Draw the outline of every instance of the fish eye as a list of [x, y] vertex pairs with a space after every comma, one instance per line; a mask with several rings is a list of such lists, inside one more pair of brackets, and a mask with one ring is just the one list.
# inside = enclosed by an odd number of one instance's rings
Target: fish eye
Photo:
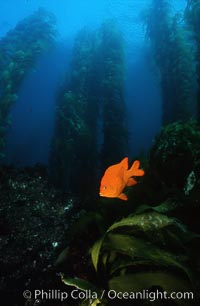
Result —
[[103, 188], [105, 191], [107, 188], [107, 186], [104, 185]]

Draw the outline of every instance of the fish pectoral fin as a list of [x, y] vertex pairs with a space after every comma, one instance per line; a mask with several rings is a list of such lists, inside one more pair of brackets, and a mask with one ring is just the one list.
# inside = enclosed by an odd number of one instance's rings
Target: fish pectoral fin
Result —
[[123, 193], [122, 193], [117, 197], [120, 199], [126, 201], [128, 200], [127, 196]]
[[127, 184], [127, 186], [133, 186], [137, 184], [137, 181], [133, 178], [129, 178]]

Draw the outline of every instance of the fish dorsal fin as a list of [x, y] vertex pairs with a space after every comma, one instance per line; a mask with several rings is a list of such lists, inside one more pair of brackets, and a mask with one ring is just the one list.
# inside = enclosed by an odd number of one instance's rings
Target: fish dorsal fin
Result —
[[126, 170], [128, 170], [128, 157], [125, 157], [120, 163], [121, 166]]

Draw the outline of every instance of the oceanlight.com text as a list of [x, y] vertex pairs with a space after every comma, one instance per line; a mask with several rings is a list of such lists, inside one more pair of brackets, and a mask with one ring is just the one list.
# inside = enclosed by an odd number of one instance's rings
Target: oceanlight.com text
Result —
[[182, 300], [180, 299], [189, 300], [194, 299], [194, 293], [192, 292], [174, 292], [168, 293], [165, 291], [160, 291], [158, 290], [154, 291], [144, 290], [140, 292], [116, 292], [115, 290], [111, 290], [109, 291], [108, 292], [108, 298], [111, 299], [119, 299], [123, 300], [127, 299], [136, 300], [148, 300], [153, 302], [153, 301], [157, 300], [172, 299], [177, 300], [175, 299]]
[[152, 302], [156, 300], [164, 300], [168, 299], [177, 300], [194, 300], [194, 292], [170, 292], [155, 290], [156, 291], [143, 290], [139, 292], [118, 292], [114, 290], [110, 290], [108, 291], [104, 290], [100, 293], [91, 290], [81, 291], [77, 289], [70, 291], [72, 292], [67, 292], [59, 290], [39, 290], [39, 289], [32, 292], [28, 290], [24, 291], [23, 294], [24, 298], [31, 300], [58, 300], [63, 301], [68, 299], [81, 300], [90, 299], [88, 300], [93, 300], [97, 299], [102, 300], [102, 299], [113, 300], [117, 299], [120, 300], [148, 300]]

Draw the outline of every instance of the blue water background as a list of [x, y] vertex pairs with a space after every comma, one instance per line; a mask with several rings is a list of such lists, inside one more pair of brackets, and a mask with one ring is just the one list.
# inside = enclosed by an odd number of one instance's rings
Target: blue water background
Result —
[[[56, 48], [46, 55], [42, 55], [38, 60], [34, 68], [29, 73], [22, 85], [19, 92], [19, 98], [10, 113], [12, 124], [8, 132], [7, 138], [6, 161], [19, 166], [33, 165], [38, 162], [47, 164], [51, 141], [53, 134], [55, 122], [56, 94], [65, 77], [66, 73], [69, 68], [71, 51], [75, 35], [83, 26], [88, 26], [92, 29], [97, 29], [103, 21], [109, 18], [116, 18], [125, 38], [126, 64], [126, 74], [125, 93], [127, 109], [127, 116], [130, 139], [130, 147], [127, 155], [131, 158], [138, 154], [147, 152], [154, 140], [155, 136], [159, 131], [161, 126], [161, 101], [159, 84], [153, 63], [151, 51], [145, 38], [144, 28], [140, 19], [140, 13], [149, 7], [152, 0], [60, 0], [0, 0], [0, 37], [2, 37], [21, 20], [36, 11], [39, 7], [43, 7], [55, 14], [57, 18], [58, 40]], [[183, 9], [186, 4], [185, 0], [173, 1], [172, 2], [172, 10], [177, 12]]]

